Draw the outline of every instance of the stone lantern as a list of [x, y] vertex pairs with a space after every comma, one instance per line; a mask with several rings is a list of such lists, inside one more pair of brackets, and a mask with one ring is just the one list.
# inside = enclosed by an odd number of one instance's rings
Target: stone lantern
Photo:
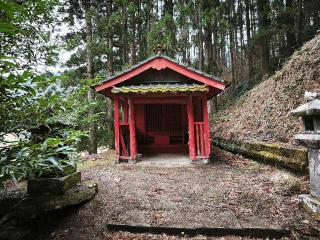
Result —
[[305, 98], [309, 101], [301, 106], [291, 111], [291, 113], [302, 118], [304, 130], [302, 133], [296, 135], [295, 138], [302, 145], [308, 147], [309, 172], [310, 178], [310, 189], [311, 195], [301, 195], [301, 200], [304, 205], [314, 212], [320, 213], [320, 98], [320, 92], [305, 92]]

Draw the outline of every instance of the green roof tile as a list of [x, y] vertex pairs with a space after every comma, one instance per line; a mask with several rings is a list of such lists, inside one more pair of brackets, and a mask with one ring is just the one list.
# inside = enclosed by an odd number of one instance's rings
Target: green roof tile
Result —
[[147, 85], [137, 85], [127, 86], [113, 87], [111, 91], [113, 93], [143, 93], [141, 94], [148, 93], [166, 93], [171, 92], [169, 93], [184, 92], [206, 92], [208, 91], [208, 87], [206, 85], [202, 84], [151, 84]]

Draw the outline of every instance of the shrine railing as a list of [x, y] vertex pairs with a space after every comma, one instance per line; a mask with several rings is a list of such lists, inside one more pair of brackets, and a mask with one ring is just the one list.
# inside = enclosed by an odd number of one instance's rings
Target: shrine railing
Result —
[[194, 122], [195, 134], [195, 143], [196, 157], [203, 157], [206, 155], [205, 144], [205, 137], [204, 122]]

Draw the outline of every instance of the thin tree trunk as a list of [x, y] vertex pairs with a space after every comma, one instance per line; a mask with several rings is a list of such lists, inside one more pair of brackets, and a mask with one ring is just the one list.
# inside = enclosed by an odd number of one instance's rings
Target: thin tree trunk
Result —
[[128, 35], [128, 18], [126, 14], [123, 27], [122, 36], [122, 54], [123, 64], [125, 64], [129, 63], [129, 59], [128, 52], [129, 54], [128, 47], [128, 39], [127, 41]]
[[297, 41], [299, 45], [302, 45], [303, 41], [303, 25], [304, 19], [303, 4], [303, 0], [298, 0], [297, 5], [298, 3], [298, 15], [297, 32]]
[[252, 54], [252, 50], [250, 44], [251, 36], [251, 32], [250, 15], [250, 0], [245, 0], [246, 14], [245, 12], [246, 20], [246, 28], [247, 46], [247, 50], [248, 66], [248, 70], [249, 80], [251, 80], [252, 79], [254, 74], [253, 71], [253, 65]]
[[270, 11], [269, 0], [258, 0], [257, 2], [258, 22], [259, 27], [259, 31], [261, 35], [259, 38], [259, 43], [261, 47], [261, 66], [262, 74], [269, 74], [271, 70], [270, 71], [269, 54], [269, 43], [267, 31], [270, 23], [269, 22], [268, 15]]
[[293, 0], [286, 0], [286, 23], [287, 29], [286, 33], [287, 45], [288, 55], [291, 55], [293, 52], [296, 46], [296, 40], [294, 30], [294, 18], [292, 13], [293, 7]]
[[256, 0], [252, 3], [252, 0], [249, 0], [250, 4], [250, 14], [251, 24], [252, 36], [254, 36], [255, 35], [257, 31], [256, 30], [256, 23], [255, 10]]
[[[86, 25], [85, 29], [86, 37], [86, 56], [87, 74], [87, 78], [91, 80], [95, 79], [94, 78], [93, 61], [92, 49], [91, 51], [92, 45], [92, 22], [91, 15], [90, 17], [87, 11], [86, 13]], [[97, 152], [97, 126], [95, 122], [91, 122], [89, 128], [89, 137], [90, 145], [89, 154], [96, 154]], [[95, 95], [95, 91], [93, 88], [89, 87], [88, 92], [88, 100], [89, 104], [93, 103], [94, 102], [96, 97]], [[89, 118], [92, 118], [95, 114], [95, 109], [92, 105], [89, 110]]]
[[221, 48], [220, 61], [220, 65], [224, 68], [226, 65], [226, 46], [225, 48], [226, 41], [226, 37], [224, 33], [225, 32], [221, 32], [221, 43], [220, 41]]
[[136, 36], [136, 33], [135, 24], [133, 24], [132, 33], [131, 51], [131, 65], [132, 65], [136, 63], [136, 38], [135, 40]]
[[[108, 33], [108, 47], [109, 51], [107, 63], [107, 70], [110, 75], [112, 74], [114, 70], [113, 67], [113, 38], [112, 36], [113, 34], [110, 29]], [[107, 11], [107, 16], [110, 17], [111, 17], [112, 13], [112, 0], [108, 0]]]
[[212, 37], [211, 26], [208, 26], [204, 31], [205, 44], [204, 55], [204, 61], [205, 71], [209, 73], [212, 73], [213, 69], [212, 68], [213, 63], [212, 56]]
[[236, 87], [236, 83], [235, 68], [235, 57], [234, 50], [235, 46], [234, 35], [233, 27], [234, 27], [233, 21], [232, 10], [233, 9], [232, 4], [232, 0], [228, 0], [227, 3], [226, 15], [227, 15], [229, 23], [229, 43], [230, 47], [231, 65], [231, 80], [232, 78], [231, 86], [231, 90], [234, 91]]
[[230, 49], [231, 62], [232, 84], [231, 86], [232, 90], [235, 90], [236, 86], [236, 82], [235, 69], [234, 50], [234, 38], [232, 29], [230, 29], [229, 32]]
[[198, 51], [199, 57], [199, 61], [198, 66], [199, 70], [203, 70], [204, 63], [203, 54], [203, 36], [201, 24], [201, 11], [202, 3], [201, 5], [199, 1], [198, 12], [197, 18], [198, 36], [198, 47], [199, 53]]

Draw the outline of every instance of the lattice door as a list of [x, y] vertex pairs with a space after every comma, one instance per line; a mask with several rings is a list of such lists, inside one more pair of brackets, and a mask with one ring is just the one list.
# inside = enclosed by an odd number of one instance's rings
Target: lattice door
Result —
[[182, 129], [182, 112], [181, 105], [173, 104], [169, 105], [165, 104], [153, 104], [149, 105], [146, 105], [145, 118], [146, 130], [149, 131], [162, 131], [171, 132], [178, 131]]

